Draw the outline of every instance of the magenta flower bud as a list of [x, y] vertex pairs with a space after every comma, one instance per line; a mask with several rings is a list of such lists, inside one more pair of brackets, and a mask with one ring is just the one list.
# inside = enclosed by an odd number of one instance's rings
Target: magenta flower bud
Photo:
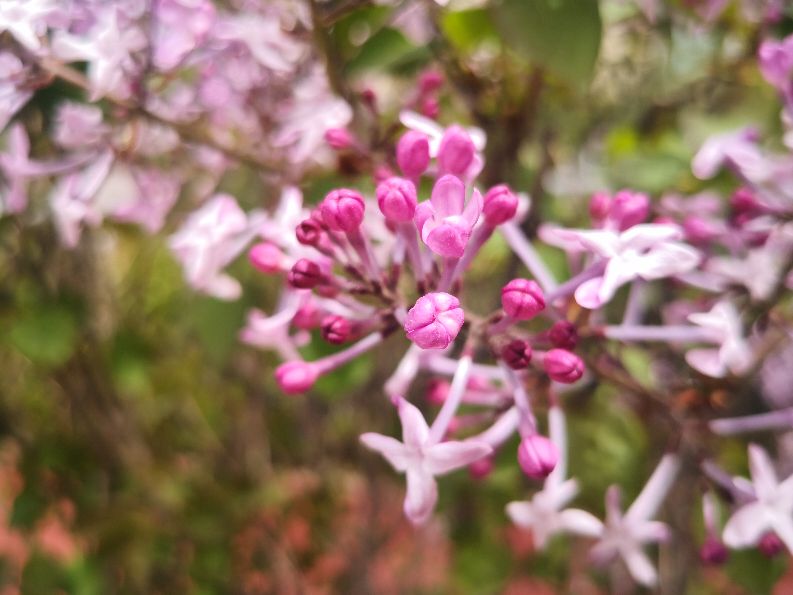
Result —
[[287, 280], [290, 285], [296, 288], [303, 289], [311, 289], [318, 285], [322, 282], [323, 278], [322, 272], [318, 264], [308, 259], [303, 258], [297, 261], [290, 270], [287, 276]]
[[443, 83], [443, 75], [439, 71], [430, 69], [424, 72], [420, 75], [418, 80], [419, 90], [421, 94], [428, 94], [438, 89]]
[[711, 566], [719, 566], [725, 563], [729, 556], [729, 551], [723, 542], [714, 536], [711, 535], [706, 538], [699, 551], [699, 556], [702, 563]]
[[444, 403], [448, 395], [449, 390], [451, 386], [449, 382], [441, 379], [431, 379], [428, 385], [426, 394], [426, 398], [428, 402], [434, 405], [440, 405]]
[[392, 169], [386, 165], [380, 163], [375, 169], [373, 176], [376, 184], [379, 184], [387, 180], [395, 175]]
[[753, 191], [746, 187], [739, 187], [732, 195], [730, 199], [730, 207], [735, 215], [741, 215], [754, 214], [758, 213], [761, 209], [756, 197]]
[[518, 448], [518, 461], [521, 468], [528, 477], [540, 480], [545, 478], [553, 471], [559, 459], [559, 451], [552, 441], [545, 437], [538, 434], [534, 434], [523, 439]]
[[437, 99], [433, 97], [427, 97], [421, 102], [421, 106], [420, 110], [422, 114], [426, 117], [431, 119], [435, 119], [439, 116], [440, 112], [440, 105]]
[[502, 349], [500, 354], [503, 361], [511, 368], [516, 370], [525, 369], [530, 363], [532, 356], [532, 349], [529, 343], [520, 339], [514, 339], [505, 345]]
[[543, 358], [543, 366], [546, 372], [551, 379], [558, 382], [569, 384], [573, 383], [580, 379], [584, 371], [584, 364], [580, 357], [571, 352], [564, 349], [557, 348], [548, 351]]
[[620, 230], [623, 231], [646, 220], [650, 211], [650, 202], [649, 198], [646, 194], [629, 190], [620, 190], [614, 197], [612, 202], [610, 216], [617, 224]]
[[473, 142], [467, 132], [461, 126], [453, 125], [446, 130], [441, 140], [437, 158], [442, 173], [447, 174], [452, 174], [460, 176], [468, 169], [474, 159], [475, 149]]
[[325, 197], [320, 206], [320, 210], [323, 222], [331, 229], [336, 231], [351, 232], [359, 228], [363, 220], [365, 206], [363, 197], [357, 192], [353, 190], [343, 188], [332, 191]]
[[589, 205], [589, 213], [592, 219], [596, 221], [602, 221], [608, 217], [611, 211], [612, 203], [612, 199], [610, 195], [605, 192], [596, 192], [591, 197]]
[[514, 279], [505, 285], [502, 289], [501, 295], [502, 307], [509, 316], [519, 320], [528, 320], [532, 318], [545, 308], [545, 302], [543, 293], [540, 287], [534, 280], [520, 279]]
[[281, 364], [276, 370], [275, 374], [276, 380], [283, 391], [288, 394], [299, 394], [305, 392], [311, 388], [318, 378], [318, 373], [314, 365], [308, 362], [298, 361], [292, 361]]
[[309, 218], [304, 220], [296, 227], [295, 232], [298, 242], [304, 245], [311, 246], [316, 246], [320, 241], [322, 237], [323, 231], [319, 222], [312, 218]]
[[510, 220], [514, 217], [517, 211], [518, 203], [518, 199], [508, 186], [503, 184], [492, 187], [488, 190], [484, 197], [483, 214], [487, 224], [494, 227]]
[[561, 320], [554, 323], [548, 332], [548, 337], [550, 341], [555, 347], [570, 350], [574, 349], [577, 346], [579, 338], [576, 327], [570, 322], [565, 320]]
[[304, 330], [311, 330], [320, 325], [320, 312], [313, 302], [310, 301], [299, 308], [293, 318], [292, 323], [296, 328]]
[[417, 131], [408, 131], [399, 139], [396, 150], [398, 165], [405, 175], [411, 178], [416, 178], [426, 171], [430, 161], [429, 142], [427, 135]]
[[268, 242], [262, 242], [253, 246], [248, 253], [249, 260], [254, 267], [261, 272], [266, 273], [275, 273], [280, 271], [284, 256], [281, 250], [273, 244]]
[[776, 556], [785, 550], [785, 545], [774, 531], [768, 531], [763, 535], [758, 543], [758, 550], [766, 557], [771, 558]]
[[422, 349], [444, 349], [456, 338], [464, 322], [464, 313], [457, 298], [447, 293], [437, 292], [427, 294], [419, 298], [416, 303], [408, 312], [404, 325], [407, 337]]
[[354, 143], [354, 137], [348, 129], [344, 128], [331, 128], [326, 131], [324, 137], [329, 146], [335, 150], [344, 150], [350, 148]]
[[690, 243], [699, 245], [707, 243], [713, 240], [718, 234], [718, 230], [712, 224], [705, 220], [694, 215], [690, 215], [684, 219], [682, 226], [684, 231], [685, 237]]
[[346, 318], [336, 315], [329, 315], [324, 318], [321, 323], [321, 336], [328, 342], [335, 345], [342, 344], [348, 340], [352, 332], [352, 325]]
[[494, 470], [494, 462], [492, 456], [487, 456], [470, 464], [468, 468], [471, 477], [476, 480], [483, 480]]
[[411, 221], [414, 215], [417, 204], [417, 199], [416, 190], [412, 182], [398, 177], [393, 177], [377, 185], [376, 194], [379, 208], [388, 221], [403, 222]]

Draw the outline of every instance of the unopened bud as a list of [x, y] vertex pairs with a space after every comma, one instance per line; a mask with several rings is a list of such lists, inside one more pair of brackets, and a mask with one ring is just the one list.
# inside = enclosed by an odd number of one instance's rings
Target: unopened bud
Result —
[[320, 210], [323, 222], [331, 229], [337, 231], [351, 232], [359, 228], [363, 220], [365, 206], [363, 198], [357, 191], [343, 188], [332, 191], [325, 197], [320, 206]]
[[448, 128], [445, 132], [441, 140], [437, 158], [442, 173], [460, 176], [465, 173], [473, 161], [475, 153], [475, 147], [468, 133], [460, 126], [455, 125]]
[[336, 315], [329, 315], [322, 320], [321, 327], [321, 336], [327, 341], [332, 344], [342, 344], [348, 340], [352, 331], [352, 325], [346, 318]]
[[301, 361], [292, 361], [280, 365], [276, 370], [275, 374], [276, 380], [283, 391], [288, 394], [299, 394], [305, 392], [311, 388], [316, 381], [318, 374], [314, 365], [310, 363]]
[[322, 271], [317, 263], [305, 258], [297, 261], [287, 275], [287, 280], [290, 285], [296, 288], [303, 289], [312, 289], [321, 283], [323, 279]]
[[408, 312], [404, 325], [407, 337], [422, 349], [444, 349], [456, 338], [464, 322], [464, 313], [457, 298], [449, 294], [440, 292], [423, 295]]
[[525, 369], [530, 363], [532, 356], [532, 349], [529, 343], [520, 339], [514, 339], [505, 345], [502, 349], [500, 354], [503, 361], [511, 368], [516, 370]]
[[484, 196], [483, 215], [487, 224], [491, 226], [499, 225], [512, 219], [516, 215], [518, 204], [518, 199], [508, 186], [502, 184], [490, 188]]
[[507, 314], [512, 317], [519, 320], [528, 320], [532, 318], [545, 308], [545, 302], [543, 293], [540, 287], [535, 281], [524, 279], [513, 279], [502, 288], [501, 296], [502, 306]]
[[281, 250], [273, 244], [268, 242], [262, 242], [253, 246], [248, 253], [249, 260], [256, 269], [264, 273], [274, 273], [280, 271], [284, 256]]
[[523, 439], [518, 448], [518, 461], [521, 468], [527, 476], [533, 479], [544, 479], [553, 471], [559, 459], [559, 452], [556, 446], [547, 438], [538, 434], [535, 434]]
[[429, 144], [429, 140], [427, 136], [420, 132], [411, 130], [405, 133], [400, 139], [397, 145], [397, 163], [405, 175], [411, 178], [417, 178], [426, 171], [430, 161]]
[[583, 374], [584, 368], [583, 362], [578, 356], [571, 352], [564, 349], [557, 348], [547, 351], [543, 358], [543, 366], [546, 372], [551, 379], [557, 382], [569, 384], [573, 383], [580, 379]]
[[571, 350], [577, 346], [579, 338], [575, 325], [565, 320], [561, 320], [554, 323], [548, 332], [548, 337], [551, 343], [556, 347], [564, 349]]
[[379, 208], [388, 221], [404, 222], [412, 220], [414, 215], [417, 203], [416, 190], [412, 182], [398, 177], [393, 177], [377, 185], [376, 194]]

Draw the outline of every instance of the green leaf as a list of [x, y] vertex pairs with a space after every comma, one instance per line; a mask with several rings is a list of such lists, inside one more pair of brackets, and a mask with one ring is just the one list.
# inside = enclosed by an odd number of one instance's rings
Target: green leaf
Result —
[[43, 304], [26, 311], [13, 323], [9, 333], [9, 338], [12, 345], [27, 357], [37, 363], [54, 366], [65, 362], [74, 351], [78, 334], [78, 326], [76, 313], [70, 308], [64, 304]]
[[464, 50], [470, 50], [475, 48], [484, 41], [495, 40], [498, 36], [489, 13], [484, 9], [472, 9], [445, 13], [442, 23], [443, 30], [447, 38], [457, 47]]
[[348, 63], [348, 70], [353, 74], [364, 70], [381, 69], [388, 69], [396, 66], [401, 62], [410, 58], [417, 48], [409, 42], [401, 32], [391, 28], [384, 28], [371, 36], [361, 47], [358, 55]]
[[509, 47], [520, 55], [543, 66], [561, 79], [577, 87], [584, 87], [591, 81], [599, 50], [602, 30], [602, 24], [597, 0], [502, 0], [493, 7], [494, 19], [503, 38]]

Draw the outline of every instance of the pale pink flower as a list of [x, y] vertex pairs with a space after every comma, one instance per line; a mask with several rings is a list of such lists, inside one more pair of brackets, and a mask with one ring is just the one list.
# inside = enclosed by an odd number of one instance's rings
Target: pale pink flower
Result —
[[682, 274], [693, 270], [700, 262], [700, 252], [678, 240], [682, 237], [682, 231], [678, 226], [662, 224], [638, 224], [621, 233], [609, 230], [584, 230], [564, 229], [546, 225], [541, 228], [540, 235], [545, 242], [573, 251], [589, 251], [602, 258], [601, 263], [605, 266], [603, 274], [581, 283], [575, 291], [576, 301], [585, 308], [595, 309], [610, 301], [620, 286], [636, 279], [653, 280]]
[[696, 313], [688, 316], [688, 320], [706, 331], [714, 342], [721, 346], [717, 348], [701, 348], [689, 350], [686, 354], [686, 361], [694, 368], [703, 374], [717, 378], [725, 376], [729, 372], [736, 374], [741, 374], [747, 370], [753, 361], [752, 352], [744, 337], [740, 317], [736, 308], [731, 302], [721, 301], [714, 305], [710, 312]]
[[437, 485], [435, 477], [465, 466], [489, 455], [493, 449], [486, 443], [474, 440], [437, 442], [431, 441], [429, 428], [420, 411], [413, 405], [398, 396], [396, 402], [402, 426], [402, 442], [391, 437], [375, 433], [365, 433], [360, 438], [362, 443], [369, 448], [378, 452], [398, 471], [406, 475], [407, 483], [407, 492], [404, 504], [404, 510], [407, 517], [412, 523], [419, 525], [425, 523], [430, 517], [437, 501]]
[[191, 214], [178, 232], [171, 236], [169, 244], [177, 259], [183, 264], [186, 280], [195, 288], [219, 299], [234, 300], [242, 293], [240, 283], [223, 272], [223, 268], [236, 258], [259, 233], [264, 221], [263, 215], [259, 212], [245, 213], [238, 205], [234, 198], [226, 194], [217, 194], [199, 209]]
[[305, 51], [305, 46], [283, 30], [278, 19], [270, 18], [250, 13], [221, 17], [213, 30], [213, 36], [219, 40], [240, 43], [246, 47], [257, 62], [266, 68], [279, 73], [288, 73], [294, 70]]
[[620, 492], [618, 486], [611, 486], [606, 495], [606, 521], [602, 528], [598, 543], [591, 550], [592, 559], [597, 563], [605, 564], [620, 556], [624, 562], [632, 577], [640, 584], [652, 588], [657, 582], [657, 572], [652, 562], [644, 551], [644, 544], [665, 541], [669, 535], [669, 529], [665, 523], [651, 520], [671, 487], [680, 465], [675, 455], [665, 455], [637, 498], [623, 515], [620, 505]]
[[89, 63], [88, 76], [91, 87], [91, 100], [94, 101], [109, 94], [127, 95], [126, 78], [135, 68], [133, 54], [144, 49], [147, 43], [146, 37], [140, 29], [130, 23], [119, 22], [119, 14], [117, 9], [111, 7], [103, 12], [100, 19], [86, 35], [80, 36], [58, 30], [53, 39], [52, 52], [59, 58], [66, 61], [85, 61]]
[[305, 300], [304, 292], [287, 290], [281, 299], [276, 312], [269, 316], [257, 309], [250, 310], [248, 313], [246, 326], [241, 330], [239, 335], [242, 342], [260, 349], [276, 351], [283, 360], [300, 360], [300, 355], [297, 351], [297, 347], [303, 346], [311, 339], [307, 332], [299, 332], [294, 336], [290, 334], [290, 324]]
[[506, 508], [508, 516], [517, 525], [531, 530], [534, 543], [537, 548], [544, 549], [552, 536], [558, 533], [568, 533], [593, 537], [601, 534], [602, 526], [600, 520], [584, 510], [565, 508], [578, 493], [578, 485], [576, 479], [566, 479], [567, 445], [566, 423], [564, 413], [557, 407], [553, 407], [549, 412], [550, 437], [559, 454], [559, 458], [554, 469], [545, 480], [542, 490], [535, 493], [530, 501], [517, 501], [509, 503]]
[[435, 253], [448, 258], [458, 258], [462, 257], [474, 226], [478, 220], [482, 210], [483, 201], [479, 192], [475, 189], [466, 206], [465, 201], [466, 188], [461, 180], [451, 175], [445, 175], [436, 182], [430, 200], [422, 202], [417, 206], [414, 216], [415, 223], [425, 244]]
[[56, 9], [56, 3], [52, 0], [3, 0], [0, 4], [0, 32], [7, 31], [22, 45], [32, 52], [39, 52], [42, 48], [41, 40], [47, 33], [47, 20]]
[[9, 52], [0, 52], [0, 131], [2, 131], [10, 120], [16, 113], [32, 96], [32, 91], [21, 90], [17, 84], [25, 78], [25, 69], [19, 58]]
[[735, 478], [754, 492], [755, 499], [739, 507], [726, 524], [723, 533], [724, 542], [731, 548], [747, 548], [758, 544], [763, 535], [770, 531], [774, 532], [785, 544], [789, 551], [793, 552], [793, 475], [779, 482], [773, 464], [765, 450], [757, 445], [751, 444], [748, 449], [751, 484], [742, 478]]
[[155, 20], [154, 32], [152, 40], [154, 65], [160, 70], [170, 70], [178, 66], [188, 54], [204, 41], [215, 21], [216, 13], [214, 5], [207, 0], [159, 0], [155, 4], [154, 14]]

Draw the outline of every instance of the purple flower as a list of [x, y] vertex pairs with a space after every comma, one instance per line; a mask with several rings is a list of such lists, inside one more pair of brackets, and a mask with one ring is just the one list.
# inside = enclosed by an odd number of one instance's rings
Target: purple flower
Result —
[[152, 42], [153, 50], [153, 62], [158, 69], [168, 71], [178, 66], [186, 56], [205, 40], [215, 22], [216, 12], [214, 5], [206, 0], [158, 0], [154, 10], [155, 24]]
[[685, 244], [677, 241], [682, 237], [682, 230], [676, 226], [663, 224], [638, 224], [621, 233], [605, 230], [573, 230], [544, 226], [541, 230], [541, 236], [546, 242], [571, 250], [586, 250], [600, 256], [605, 267], [603, 274], [581, 283], [575, 291], [576, 301], [585, 308], [596, 309], [611, 300], [619, 287], [637, 278], [652, 280], [677, 275], [691, 271], [700, 263], [700, 252]]
[[183, 266], [187, 281], [196, 289], [218, 298], [228, 300], [236, 299], [241, 294], [241, 285], [235, 280], [221, 270], [244, 251], [247, 245], [260, 231], [264, 222], [262, 213], [254, 212], [247, 214], [240, 208], [234, 198], [225, 194], [218, 194], [189, 216], [178, 232], [171, 236], [169, 243], [171, 249]]
[[760, 69], [763, 75], [768, 82], [785, 93], [793, 93], [793, 35], [790, 35], [783, 40], [764, 40], [758, 51], [758, 57]]
[[[749, 463], [751, 478], [751, 487], [756, 499], [742, 505], [731, 517], [726, 524], [723, 533], [724, 542], [731, 548], [747, 548], [758, 544], [767, 532], [772, 531], [783, 541], [790, 551], [793, 551], [793, 475], [779, 482], [773, 465], [766, 451], [757, 445], [751, 444], [748, 449]], [[747, 482], [743, 478], [739, 478], [741, 482]]]
[[431, 440], [429, 428], [420, 411], [414, 406], [401, 397], [397, 397], [396, 402], [402, 426], [402, 442], [390, 437], [375, 433], [365, 433], [359, 439], [367, 447], [380, 453], [397, 471], [406, 475], [407, 483], [407, 492], [404, 504], [404, 510], [408, 520], [417, 525], [424, 524], [430, 517], [437, 501], [437, 485], [435, 477], [468, 465], [489, 455], [493, 449], [486, 443], [474, 440], [435, 442]]
[[408, 311], [404, 326], [408, 338], [422, 349], [444, 349], [455, 339], [464, 322], [464, 313], [457, 298], [447, 293], [437, 292], [425, 295], [418, 299], [415, 305]]
[[240, 332], [240, 339], [247, 344], [262, 349], [275, 351], [285, 360], [298, 360], [301, 358], [296, 348], [306, 344], [310, 338], [307, 333], [301, 332], [294, 336], [290, 335], [289, 327], [298, 310], [304, 301], [302, 292], [287, 291], [282, 297], [277, 311], [269, 316], [257, 309], [249, 310], [246, 325]]
[[598, 536], [602, 530], [602, 523], [594, 516], [583, 510], [565, 508], [579, 491], [576, 479], [566, 479], [567, 437], [564, 413], [557, 407], [552, 407], [549, 412], [550, 437], [558, 452], [559, 457], [555, 467], [545, 480], [542, 490], [535, 493], [530, 501], [508, 503], [506, 508], [508, 516], [517, 525], [524, 528], [531, 529], [534, 542], [537, 548], [544, 549], [550, 537], [557, 533], [562, 532], [588, 536]]
[[622, 558], [632, 577], [639, 583], [650, 588], [657, 583], [657, 573], [651, 561], [643, 550], [644, 544], [665, 541], [669, 535], [669, 530], [666, 524], [651, 520], [671, 487], [680, 464], [674, 455], [665, 455], [637, 498], [623, 515], [620, 506], [620, 492], [618, 486], [611, 486], [606, 495], [606, 522], [599, 537], [598, 543], [593, 546], [591, 556], [596, 563], [606, 564], [618, 556]]
[[16, 113], [32, 96], [32, 91], [19, 89], [19, 83], [26, 77], [26, 71], [21, 61], [14, 55], [9, 52], [0, 52], [0, 131], [2, 131], [10, 120]]
[[719, 349], [703, 348], [689, 350], [686, 354], [686, 361], [694, 368], [703, 374], [718, 378], [725, 376], [729, 372], [736, 374], [741, 374], [748, 369], [753, 360], [752, 353], [743, 336], [742, 324], [736, 308], [729, 302], [723, 301], [713, 306], [709, 312], [692, 314], [687, 317], [691, 322], [705, 330], [714, 342], [720, 344]]
[[482, 209], [482, 197], [476, 189], [465, 206], [465, 186], [461, 180], [451, 175], [445, 175], [436, 182], [430, 200], [419, 204], [414, 215], [414, 220], [424, 242], [436, 254], [449, 258], [458, 258], [462, 257], [474, 226], [478, 219]]
[[7, 31], [22, 45], [32, 52], [39, 52], [42, 48], [41, 39], [46, 35], [47, 27], [47, 20], [57, 9], [56, 4], [51, 0], [3, 0], [0, 4], [0, 32]]

